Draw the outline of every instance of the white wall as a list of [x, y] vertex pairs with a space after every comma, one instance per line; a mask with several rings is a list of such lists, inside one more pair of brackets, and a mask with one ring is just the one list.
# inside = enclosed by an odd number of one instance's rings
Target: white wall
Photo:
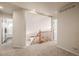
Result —
[[79, 55], [79, 6], [78, 3], [76, 7], [63, 12], [58, 14], [58, 30], [57, 28], [58, 32], [58, 45], [66, 49], [75, 53], [78, 53]]
[[20, 10], [15, 10], [13, 14], [13, 37], [12, 46], [15, 47], [24, 47], [26, 44], [26, 26], [25, 22], [26, 24], [25, 20], [26, 22], [25, 17], [25, 10], [19, 9]]
[[2, 33], [2, 15], [0, 13], [0, 43], [1, 45]]

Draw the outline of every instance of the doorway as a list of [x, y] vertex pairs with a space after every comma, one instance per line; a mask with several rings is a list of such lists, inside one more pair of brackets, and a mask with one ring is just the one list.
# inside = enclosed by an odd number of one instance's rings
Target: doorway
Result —
[[11, 15], [6, 14], [2, 14], [2, 31], [1, 29], [2, 33], [1, 38], [2, 36], [1, 40], [1, 44], [9, 44], [10, 45], [13, 35], [13, 20]]
[[57, 19], [54, 19], [53, 22], [53, 38], [56, 43], [57, 43]]
[[27, 13], [26, 18], [27, 18], [26, 21], [26, 44], [27, 46], [35, 44], [39, 44], [47, 42], [52, 40], [51, 37], [52, 30], [51, 29], [51, 17], [50, 17], [43, 15], [30, 13]]

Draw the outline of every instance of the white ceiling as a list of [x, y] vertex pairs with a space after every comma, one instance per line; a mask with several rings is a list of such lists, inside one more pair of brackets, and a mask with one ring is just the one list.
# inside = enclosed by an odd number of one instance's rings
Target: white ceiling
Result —
[[30, 10], [34, 9], [38, 12], [45, 13], [43, 14], [53, 15], [51, 16], [55, 15], [58, 10], [65, 5], [69, 3], [70, 2], [21, 2], [17, 3], [19, 2], [15, 2], [11, 4], [13, 4], [16, 5], [25, 9], [30, 9]]
[[14, 10], [19, 8], [19, 7], [11, 4], [7, 2], [0, 2], [0, 6], [4, 8], [0, 9], [0, 12], [11, 14], [12, 14]]
[[35, 9], [36, 11], [44, 14], [53, 16], [57, 14], [56, 13], [60, 8], [69, 3], [70, 2], [0, 2], [0, 6], [3, 6], [5, 8], [2, 10], [1, 11], [9, 13], [12, 13], [13, 10], [18, 8], [22, 8], [31, 10]]

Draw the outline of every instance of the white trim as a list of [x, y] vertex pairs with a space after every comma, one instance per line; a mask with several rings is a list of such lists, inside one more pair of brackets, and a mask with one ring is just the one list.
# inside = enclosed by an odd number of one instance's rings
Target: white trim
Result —
[[59, 45], [56, 46], [58, 47], [69, 52], [78, 56], [79, 56], [79, 54], [75, 52], [65, 48]]

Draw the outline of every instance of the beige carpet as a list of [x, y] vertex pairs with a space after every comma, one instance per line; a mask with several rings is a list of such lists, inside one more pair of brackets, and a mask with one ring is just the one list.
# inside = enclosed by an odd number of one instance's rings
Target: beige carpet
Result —
[[13, 47], [6, 48], [4, 47], [0, 48], [0, 55], [5, 56], [75, 56], [75, 55], [64, 50], [57, 47], [56, 48], [56, 44], [55, 43], [51, 41], [50, 43], [50, 41], [45, 43], [32, 45], [25, 48], [11, 48]]

